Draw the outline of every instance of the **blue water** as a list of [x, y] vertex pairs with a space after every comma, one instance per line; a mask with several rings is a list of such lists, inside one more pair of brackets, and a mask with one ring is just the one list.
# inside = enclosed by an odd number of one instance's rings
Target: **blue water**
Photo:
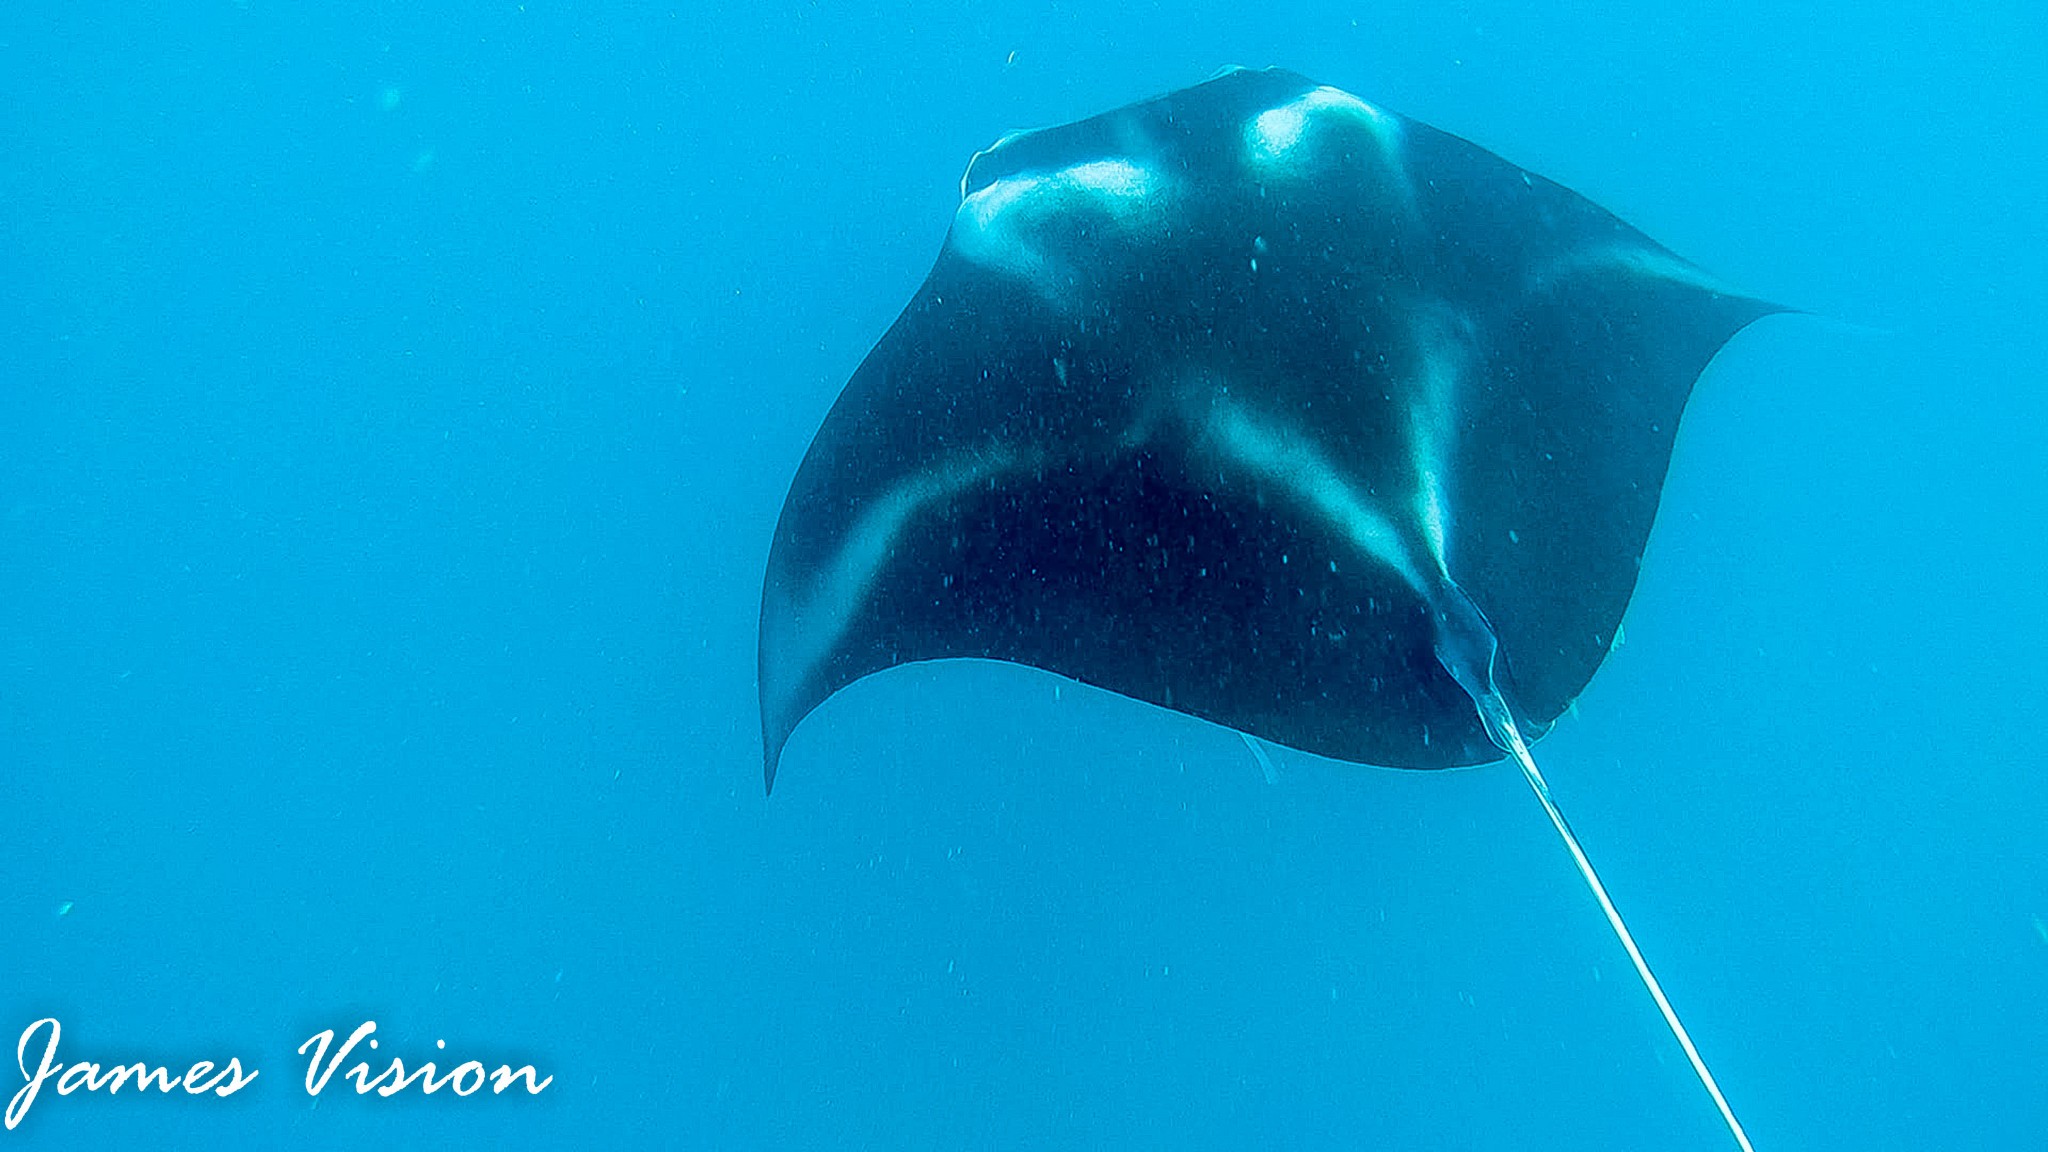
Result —
[[[3, 1143], [24, 1148], [1723, 1148], [1732, 1146], [1519, 779], [1507, 770], [1402, 775], [1279, 753], [1272, 786], [1233, 734], [1017, 668], [927, 665], [861, 683], [803, 725], [764, 801], [753, 684], [759, 580], [782, 493], [836, 390], [916, 287], [943, 238], [966, 157], [1008, 128], [1062, 122], [1200, 80], [1224, 63], [1285, 65], [1463, 135], [1576, 188], [1734, 283], [1814, 313], [1764, 321], [1732, 343], [1696, 391], [1621, 649], [1537, 756], [1760, 1149], [2037, 1148], [2048, 1125], [2048, 779], [2043, 773], [2048, 273], [2048, 20], [2040, 6], [1518, 5], [1148, 5], [702, 6], [19, 2], [0, 10], [0, 1084], [13, 1096], [20, 1031], [55, 1016], [65, 1062], [241, 1060], [261, 1076], [229, 1099], [44, 1092]], [[556, 1079], [539, 1097], [307, 1094], [302, 1040], [373, 1019], [386, 1057], [528, 1063]]]

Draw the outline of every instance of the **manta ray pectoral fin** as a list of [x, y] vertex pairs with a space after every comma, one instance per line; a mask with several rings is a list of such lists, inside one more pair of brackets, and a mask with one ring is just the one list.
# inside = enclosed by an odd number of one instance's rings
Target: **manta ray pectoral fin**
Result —
[[[853, 522], [843, 527], [830, 557], [805, 579], [791, 579], [770, 589], [770, 611], [763, 613], [761, 687], [765, 724], [771, 725], [764, 776], [771, 792], [781, 738], [810, 705], [801, 700], [820, 663], [844, 637], [907, 527], [967, 489], [1037, 465], [1037, 454], [1003, 446], [993, 446], [977, 451], [962, 451], [901, 477], [865, 505]], [[785, 726], [779, 735], [771, 730], [776, 723]]]

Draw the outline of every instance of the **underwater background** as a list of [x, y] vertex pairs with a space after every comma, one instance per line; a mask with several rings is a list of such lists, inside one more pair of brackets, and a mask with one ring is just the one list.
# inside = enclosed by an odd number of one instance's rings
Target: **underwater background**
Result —
[[[1223, 64], [1284, 65], [1473, 140], [1591, 198], [1736, 286], [1804, 309], [1738, 335], [1696, 388], [1621, 647], [1536, 756], [1759, 1149], [2048, 1146], [2048, 671], [2048, 390], [2048, 11], [2036, 4], [924, 4], [359, 4], [24, 0], [0, 10], [0, 1081], [13, 1096], [20, 1031], [56, 1016], [66, 1062], [242, 1060], [262, 1076], [230, 1099], [44, 1092], [2, 1144], [28, 1148], [1725, 1148], [1733, 1146], [1519, 777], [1505, 766], [1439, 775], [1362, 769], [1279, 750], [1271, 785], [1235, 734], [1015, 666], [924, 664], [862, 682], [802, 725], [765, 800], [754, 679], [760, 577], [782, 495], [836, 392], [918, 285], [946, 233], [966, 158], [1007, 129], [1065, 122], [1202, 80]], [[375, 1019], [383, 1057], [528, 1063], [556, 1079], [539, 1097], [307, 1095], [302, 1041]]]

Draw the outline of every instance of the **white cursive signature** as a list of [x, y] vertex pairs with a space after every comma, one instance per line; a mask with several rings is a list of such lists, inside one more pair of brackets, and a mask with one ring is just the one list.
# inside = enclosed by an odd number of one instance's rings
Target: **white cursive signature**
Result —
[[[390, 1097], [417, 1085], [421, 1094], [433, 1094], [448, 1086], [458, 1096], [469, 1096], [480, 1090], [488, 1080], [493, 1094], [500, 1094], [522, 1078], [528, 1095], [537, 1095], [554, 1081], [552, 1075], [537, 1079], [537, 1071], [530, 1063], [516, 1069], [502, 1064], [492, 1071], [476, 1060], [464, 1061], [438, 1077], [435, 1062], [427, 1061], [409, 1071], [403, 1059], [394, 1056], [384, 1070], [373, 1075], [369, 1063], [360, 1061], [342, 1073], [345, 1079], [354, 1078], [356, 1094]], [[379, 1048], [375, 1021], [365, 1021], [329, 1056], [336, 1035], [333, 1029], [324, 1030], [307, 1039], [297, 1050], [300, 1055], [310, 1055], [305, 1084], [308, 1095], [319, 1096], [340, 1064], [366, 1040], [370, 1051]], [[436, 1049], [446, 1049], [445, 1041], [436, 1040]]]
[[[45, 1084], [54, 1078], [57, 1094], [68, 1096], [77, 1091], [115, 1093], [132, 1080], [138, 1093], [154, 1087], [161, 1093], [170, 1093], [181, 1086], [186, 1094], [227, 1097], [247, 1086], [260, 1074], [253, 1067], [244, 1074], [240, 1058], [230, 1058], [224, 1067], [209, 1061], [196, 1061], [179, 1076], [172, 1076], [167, 1066], [140, 1063], [106, 1066], [86, 1061], [65, 1066], [56, 1060], [62, 1027], [56, 1018], [43, 1018], [30, 1025], [21, 1035], [17, 1048], [17, 1061], [25, 1084], [12, 1097], [4, 1116], [5, 1127], [11, 1131], [23, 1120]], [[27, 1053], [38, 1034], [46, 1030], [48, 1035], [34, 1073], [29, 1068]]]

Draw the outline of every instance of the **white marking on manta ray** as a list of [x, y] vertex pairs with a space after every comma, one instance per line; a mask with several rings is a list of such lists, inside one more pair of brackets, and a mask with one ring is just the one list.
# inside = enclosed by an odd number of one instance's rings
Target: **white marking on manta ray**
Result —
[[1369, 503], [1310, 439], [1285, 425], [1260, 422], [1247, 408], [1219, 394], [1206, 423], [1226, 457], [1251, 469], [1260, 478], [1293, 493], [1328, 520], [1366, 554], [1390, 566], [1417, 594], [1425, 594], [1434, 582], [1426, 582], [1409, 543], [1393, 520]]
[[1458, 584], [1451, 574], [1448, 544], [1452, 494], [1446, 490], [1457, 437], [1455, 404], [1471, 358], [1468, 320], [1447, 304], [1414, 308], [1413, 336], [1420, 360], [1420, 374], [1408, 412], [1411, 459], [1415, 488], [1410, 498], [1421, 531], [1419, 540], [1360, 491], [1309, 437], [1283, 422], [1266, 421], [1218, 387], [1212, 395], [1205, 425], [1225, 456], [1306, 503], [1367, 555], [1389, 566], [1412, 591], [1433, 605]]
[[1740, 296], [1739, 292], [1705, 271], [1680, 258], [1656, 249], [1636, 246], [1608, 245], [1577, 252], [1558, 258], [1530, 271], [1526, 280], [1531, 291], [1548, 290], [1558, 281], [1590, 272], [1616, 271], [1688, 286], [1719, 295]]
[[877, 575], [888, 562], [897, 537], [919, 512], [999, 475], [1036, 466], [1038, 456], [998, 445], [978, 453], [960, 453], [934, 469], [905, 476], [865, 508], [857, 522], [845, 533], [841, 545], [807, 595], [792, 596], [792, 606], [774, 646], [788, 655], [789, 680], [771, 687], [777, 696], [785, 696], [808, 677], [817, 662], [836, 645], [870, 594]]
[[1322, 134], [1360, 129], [1392, 176], [1403, 205], [1412, 213], [1415, 201], [1412, 183], [1402, 159], [1403, 129], [1400, 120], [1351, 94], [1324, 85], [1252, 118], [1245, 128], [1246, 159], [1250, 165], [1265, 172], [1309, 173], [1318, 158], [1300, 156], [1304, 142]]
[[1393, 118], [1361, 99], [1333, 87], [1322, 86], [1253, 118], [1247, 135], [1255, 159], [1278, 161], [1284, 159], [1303, 139], [1312, 121], [1318, 124], [1341, 122], [1362, 125], [1381, 146], [1382, 151], [1392, 154], [1398, 147], [1401, 127]]
[[1446, 584], [1452, 583], [1446, 540], [1452, 502], [1446, 488], [1457, 435], [1454, 411], [1460, 385], [1471, 357], [1471, 345], [1458, 334], [1470, 332], [1470, 322], [1445, 303], [1433, 308], [1415, 310], [1414, 339], [1422, 361], [1415, 402], [1410, 407], [1411, 441], [1417, 482], [1416, 507], [1424, 538], [1438, 574]]
[[1240, 736], [1259, 766], [1266, 784], [1273, 785], [1278, 783], [1278, 774], [1274, 762], [1259, 740], [1248, 733], [1239, 731]]
[[[980, 265], [1027, 279], [1043, 294], [1057, 300], [1061, 283], [1047, 249], [1068, 247], [1077, 214], [1086, 214], [1089, 223], [1107, 223], [1123, 236], [1134, 235], [1158, 217], [1156, 198], [1168, 183], [1158, 171], [1126, 158], [1106, 157], [1051, 171], [1008, 174], [965, 196], [956, 214], [951, 241], [962, 255]], [[1042, 234], [1053, 223], [1063, 228], [1058, 235]]]

